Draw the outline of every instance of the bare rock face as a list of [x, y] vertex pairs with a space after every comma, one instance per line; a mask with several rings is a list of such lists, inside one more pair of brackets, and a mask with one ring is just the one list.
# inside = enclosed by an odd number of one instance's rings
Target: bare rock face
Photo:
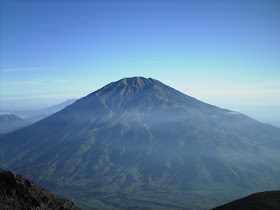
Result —
[[40, 209], [45, 210], [49, 209], [60, 210], [78, 210], [79, 208], [75, 206], [73, 202], [65, 198], [61, 198], [55, 197], [51, 191], [41, 188], [37, 188], [35, 184], [19, 174], [15, 173], [16, 172], [7, 171], [0, 169], [0, 210], [6, 210], [15, 209], [13, 210], [21, 209], [25, 209], [36, 210]]

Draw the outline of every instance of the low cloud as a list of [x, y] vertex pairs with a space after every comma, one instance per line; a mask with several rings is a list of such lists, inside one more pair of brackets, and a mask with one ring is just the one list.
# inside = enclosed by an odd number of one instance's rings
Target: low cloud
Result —
[[147, 61], [143, 60], [145, 61], [129, 61], [123, 62], [126, 64], [134, 65], [138, 64], [136, 65], [143, 64], [160, 64], [161, 62], [160, 61], [156, 61], [155, 59], [155, 61], [151, 60], [152, 61], [147, 60], [149, 61], [145, 60]]
[[148, 61], [143, 63], [150, 64], [160, 64], [160, 62], [158, 61]]
[[9, 84], [15, 85], [19, 85], [17, 84], [22, 85], [20, 84], [29, 85], [39, 85], [45, 82], [45, 80], [28, 80], [26, 81], [19, 81], [9, 82]]
[[238, 89], [234, 90], [232, 89], [226, 90], [228, 89], [222, 90], [218, 90], [215, 89], [211, 90], [198, 90], [192, 91], [198, 94], [205, 95], [209, 95], [226, 96], [243, 96], [258, 95], [275, 94], [280, 94], [280, 89], [252, 89], [254, 90], [246, 89]]
[[64, 83], [69, 82], [69, 80], [63, 79], [56, 79], [58, 80], [53, 80], [53, 82], [58, 83]]
[[2, 69], [1, 72], [10, 72], [25, 71], [35, 71], [44, 70], [48, 70], [55, 69], [55, 67], [39, 67], [35, 68], [14, 68], [6, 69]]
[[58, 83], [56, 84], [62, 83], [66, 83], [70, 81], [71, 80], [63, 79], [59, 79], [49, 80], [37, 79], [35, 79], [33, 80], [16, 81], [11, 81], [6, 84], [13, 85], [39, 85], [43, 84]]

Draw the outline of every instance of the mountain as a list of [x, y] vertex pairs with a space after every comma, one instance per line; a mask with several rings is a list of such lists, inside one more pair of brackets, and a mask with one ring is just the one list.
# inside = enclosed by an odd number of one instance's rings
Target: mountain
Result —
[[78, 100], [76, 99], [71, 99], [67, 100], [59, 104], [48, 107], [41, 109], [38, 110], [38, 113], [39, 111], [41, 115], [49, 115], [61, 110], [66, 107], [72, 104], [76, 101]]
[[17, 116], [12, 114], [3, 114], [5, 115], [0, 115], [0, 134], [3, 134], [11, 132], [18, 129], [26, 126], [30, 124], [29, 123]]
[[34, 123], [39, 121], [51, 115], [52, 114], [39, 114], [41, 115], [37, 115], [35, 116], [26, 118], [25, 121], [31, 124], [35, 124]]
[[215, 208], [212, 210], [237, 210], [235, 209], [242, 210], [246, 210], [250, 209], [257, 210], [264, 210], [262, 209], [271, 210], [279, 210], [280, 208], [280, 191], [265, 191], [267, 192], [262, 192], [253, 194], [244, 198], [239, 199], [224, 205]]
[[196, 209], [211, 208], [255, 192], [279, 188], [280, 166], [280, 129], [257, 121], [242, 114], [207, 104], [184, 94], [154, 79], [139, 77], [132, 77], [113, 82], [66, 107], [62, 110], [30, 126], [3, 136], [0, 141], [0, 167], [18, 172], [35, 181], [41, 186], [53, 189], [57, 195], [66, 195], [84, 208], [165, 208], [170, 209], [175, 208]]
[[75, 102], [78, 99], [70, 99], [62, 103], [48, 107], [42, 109], [36, 110], [9, 111], [1, 112], [0, 115], [0, 135], [3, 134], [8, 133], [27, 126], [39, 121], [53, 114], [54, 113], [59, 111]]
[[59, 104], [44, 108], [35, 110], [10, 110], [2, 111], [3, 113], [7, 113], [16, 115], [26, 120], [31, 123], [34, 123], [55, 113], [70, 105], [76, 101], [78, 100], [76, 99], [70, 99], [68, 100], [63, 102]]
[[79, 208], [74, 205], [74, 203], [65, 198], [59, 198], [55, 197], [51, 191], [41, 188], [37, 188], [35, 184], [19, 174], [15, 173], [16, 172], [7, 171], [0, 169], [0, 209], [4, 210], [13, 209], [26, 209], [35, 210], [39, 209], [52, 210], [79, 210]]

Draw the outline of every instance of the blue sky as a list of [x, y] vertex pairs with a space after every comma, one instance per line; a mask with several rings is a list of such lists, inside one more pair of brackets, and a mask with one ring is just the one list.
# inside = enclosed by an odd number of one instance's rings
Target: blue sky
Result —
[[[1, 108], [6, 109], [25, 109], [40, 108], [64, 101], [70, 98], [80, 98], [96, 90], [109, 83], [125, 77], [140, 76], [155, 78], [172, 87], [203, 101], [223, 107], [241, 111], [255, 107], [255, 113], [262, 107], [280, 107], [280, 0], [137, 0], [74, 0], [1, 0]], [[275, 109], [270, 115], [275, 117]]]

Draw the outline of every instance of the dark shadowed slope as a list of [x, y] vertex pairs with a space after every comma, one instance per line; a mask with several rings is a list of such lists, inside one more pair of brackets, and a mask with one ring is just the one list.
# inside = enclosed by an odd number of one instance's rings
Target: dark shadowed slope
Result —
[[[242, 114], [223, 109], [204, 103], [186, 95], [151, 78], [134, 77], [126, 78], [110, 84], [77, 101], [59, 112], [28, 127], [4, 136], [0, 142], [0, 166], [8, 169], [17, 171], [31, 178], [43, 186], [53, 189], [59, 194], [65, 194], [74, 199], [86, 208], [93, 206], [104, 207], [118, 207], [129, 208], [133, 207], [182, 208], [210, 208], [253, 192], [277, 188], [280, 175], [280, 129], [256, 121]], [[83, 198], [81, 203], [78, 198]]]
[[265, 191], [267, 192], [262, 192], [253, 194], [244, 198], [239, 199], [224, 205], [214, 208], [213, 210], [263, 210], [279, 210], [280, 208], [280, 191]]
[[4, 115], [0, 115], [0, 135], [3, 134], [8, 133], [14, 131], [18, 129], [26, 126], [30, 124], [29, 123], [17, 116], [12, 114], [6, 114]]
[[78, 210], [79, 208], [74, 205], [74, 203], [65, 198], [59, 198], [55, 197], [51, 191], [36, 187], [35, 184], [19, 174], [13, 172], [0, 169], [0, 210], [9, 210], [14, 209], [12, 210], [28, 209], [33, 210], [38, 209], [53, 210]]

